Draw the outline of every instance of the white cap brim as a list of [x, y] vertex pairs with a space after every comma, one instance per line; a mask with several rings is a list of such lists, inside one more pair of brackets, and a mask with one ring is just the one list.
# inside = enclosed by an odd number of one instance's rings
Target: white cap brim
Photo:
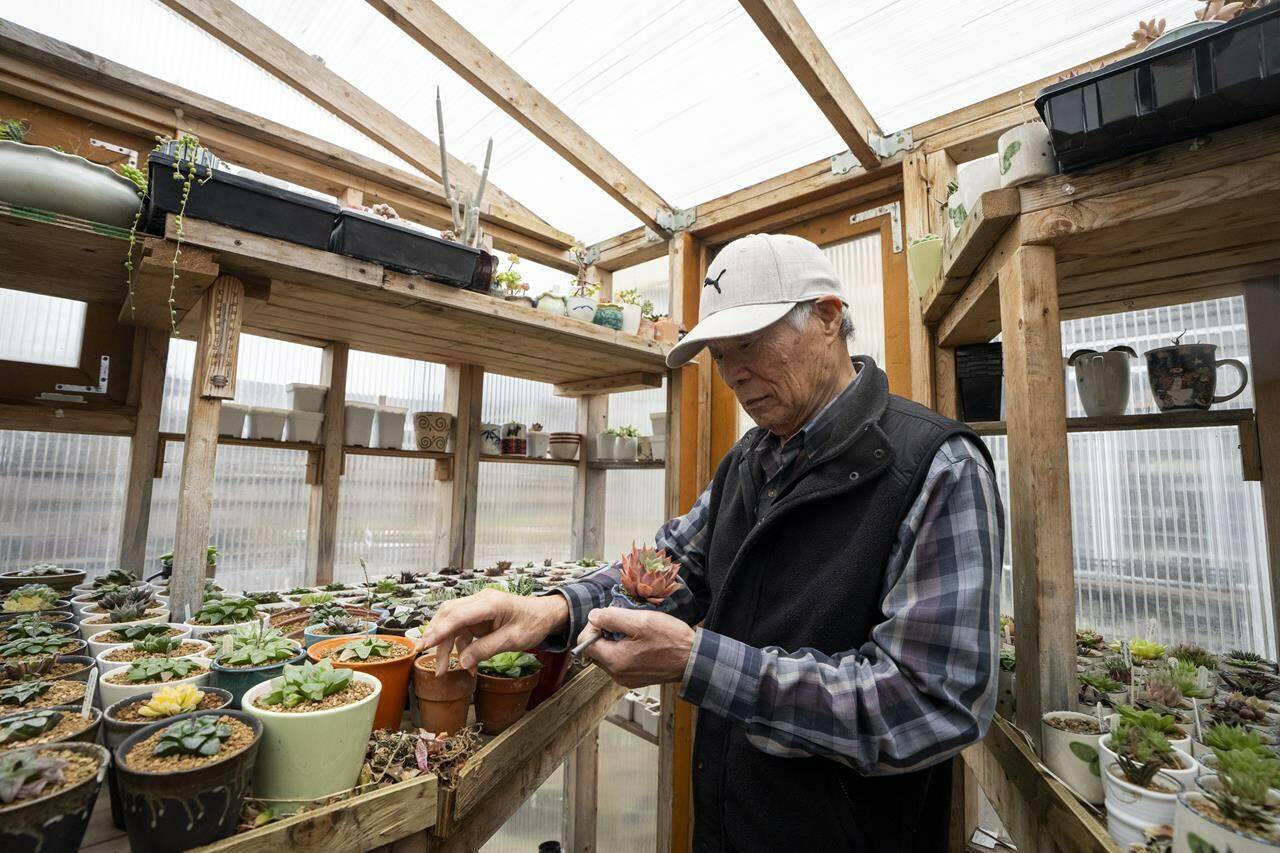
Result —
[[771, 303], [745, 305], [722, 309], [703, 319], [670, 350], [666, 357], [666, 364], [670, 369], [684, 366], [711, 341], [748, 335], [761, 330], [783, 318], [797, 302], [775, 302]]

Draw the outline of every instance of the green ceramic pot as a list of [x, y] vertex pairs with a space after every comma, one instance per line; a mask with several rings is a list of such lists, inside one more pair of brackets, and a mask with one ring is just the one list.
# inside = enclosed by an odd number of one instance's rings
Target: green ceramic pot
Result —
[[341, 707], [322, 711], [285, 713], [257, 707], [253, 701], [271, 690], [271, 682], [262, 682], [250, 688], [242, 697], [242, 710], [262, 721], [264, 730], [253, 783], [254, 796], [270, 800], [278, 800], [299, 805], [349, 789], [355, 785], [363, 762], [381, 690], [381, 683], [374, 676], [354, 671], [352, 679], [369, 684], [374, 690], [364, 699]]
[[299, 647], [294, 657], [272, 664], [256, 667], [227, 667], [214, 660], [211, 665], [210, 686], [228, 691], [231, 695], [230, 707], [238, 711], [241, 707], [241, 699], [245, 692], [255, 685], [281, 675], [283, 666], [300, 664], [306, 657], [306, 651]]
[[593, 322], [598, 325], [604, 326], [616, 330], [621, 330], [623, 326], [623, 312], [621, 306], [610, 303], [602, 303], [597, 308]]

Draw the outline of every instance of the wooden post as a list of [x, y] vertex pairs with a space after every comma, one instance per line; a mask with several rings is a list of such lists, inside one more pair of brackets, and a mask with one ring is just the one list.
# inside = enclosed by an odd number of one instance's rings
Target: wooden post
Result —
[[173, 573], [170, 584], [172, 619], [176, 622], [195, 612], [201, 605], [207, 565], [206, 549], [209, 539], [220, 408], [223, 399], [234, 399], [236, 359], [245, 286], [237, 277], [220, 274], [200, 300], [201, 319], [189, 403], [176, 520]]
[[999, 278], [1008, 435], [1008, 456], [1017, 659], [1016, 700], [1018, 725], [1039, 743], [1040, 717], [1044, 711], [1074, 708], [1076, 699], [1075, 608], [1065, 389], [1054, 248], [1047, 246], [1022, 246], [1001, 271]]
[[[910, 397], [927, 406], [932, 402], [932, 386], [930, 356], [932, 346], [931, 331], [924, 323], [919, 292], [926, 287], [909, 275], [908, 310], [908, 339], [911, 367]], [[912, 151], [903, 161], [903, 187], [905, 236], [908, 242], [930, 232], [930, 207], [926, 157], [922, 151]]]
[[579, 463], [575, 473], [571, 555], [575, 560], [587, 557], [603, 559], [606, 512], [607, 471], [590, 468], [590, 462], [596, 458], [596, 435], [607, 427], [609, 395], [587, 395], [577, 399], [577, 431], [584, 437], [579, 453]]
[[565, 853], [593, 853], [596, 849], [597, 821], [598, 749], [599, 726], [595, 726], [567, 758], [564, 764], [562, 829], [563, 847]]
[[137, 419], [130, 446], [130, 455], [117, 564], [119, 568], [135, 571], [140, 577], [144, 575], [155, 461], [159, 442], [158, 437], [169, 346], [168, 332], [140, 327], [135, 334], [135, 362], [138, 366], [136, 388], [130, 390], [131, 396], [136, 392]]
[[958, 390], [956, 374], [955, 347], [935, 346], [933, 350], [933, 394], [934, 408], [942, 415], [953, 418], [959, 418], [958, 403]]
[[1275, 333], [1275, 318], [1280, 317], [1280, 278], [1248, 280], [1243, 287], [1248, 330], [1254, 404], [1262, 477], [1261, 484], [1273, 607], [1273, 639], [1280, 645], [1280, 613], [1274, 605], [1280, 586], [1280, 340]]
[[325, 399], [319, 464], [315, 472], [315, 482], [311, 483], [308, 518], [306, 575], [308, 585], [323, 585], [333, 581], [341, 474], [344, 470], [343, 447], [346, 381], [349, 347], [347, 343], [335, 342], [324, 348], [320, 382], [328, 386]]
[[465, 364], [449, 364], [446, 369], [445, 394], [445, 409], [454, 415], [454, 450], [450, 499], [449, 564], [466, 569], [474, 568], [475, 555], [476, 510], [480, 453], [480, 430], [484, 372], [481, 367]]

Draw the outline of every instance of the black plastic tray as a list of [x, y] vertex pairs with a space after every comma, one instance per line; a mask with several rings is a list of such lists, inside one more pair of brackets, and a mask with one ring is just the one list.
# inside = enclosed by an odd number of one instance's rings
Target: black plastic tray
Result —
[[441, 239], [416, 229], [345, 207], [340, 212], [328, 243], [328, 250], [377, 263], [392, 269], [424, 276], [434, 281], [482, 292], [489, 292], [492, 267], [492, 257], [481, 250]]
[[[212, 176], [202, 184], [193, 182], [184, 215], [320, 249], [326, 249], [340, 208], [334, 203], [269, 185], [216, 168]], [[165, 214], [179, 212], [183, 181], [173, 177], [174, 157], [153, 152], [148, 159], [148, 195], [140, 226], [149, 233], [163, 234]], [[204, 166], [196, 166], [197, 181], [203, 180], [210, 174]]]
[[1213, 28], [1200, 31], [1113, 63], [1102, 69], [1049, 86], [1037, 94], [1036, 107], [1048, 128], [1060, 168], [1065, 172], [1280, 113], [1280, 4], [1274, 4]]

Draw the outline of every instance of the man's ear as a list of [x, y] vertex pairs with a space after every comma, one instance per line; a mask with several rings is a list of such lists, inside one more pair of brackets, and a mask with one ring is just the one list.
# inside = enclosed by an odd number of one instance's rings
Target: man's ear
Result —
[[834, 337], [838, 335], [843, 309], [843, 303], [837, 296], [825, 295], [814, 300], [813, 304], [812, 313], [822, 326], [824, 333]]

